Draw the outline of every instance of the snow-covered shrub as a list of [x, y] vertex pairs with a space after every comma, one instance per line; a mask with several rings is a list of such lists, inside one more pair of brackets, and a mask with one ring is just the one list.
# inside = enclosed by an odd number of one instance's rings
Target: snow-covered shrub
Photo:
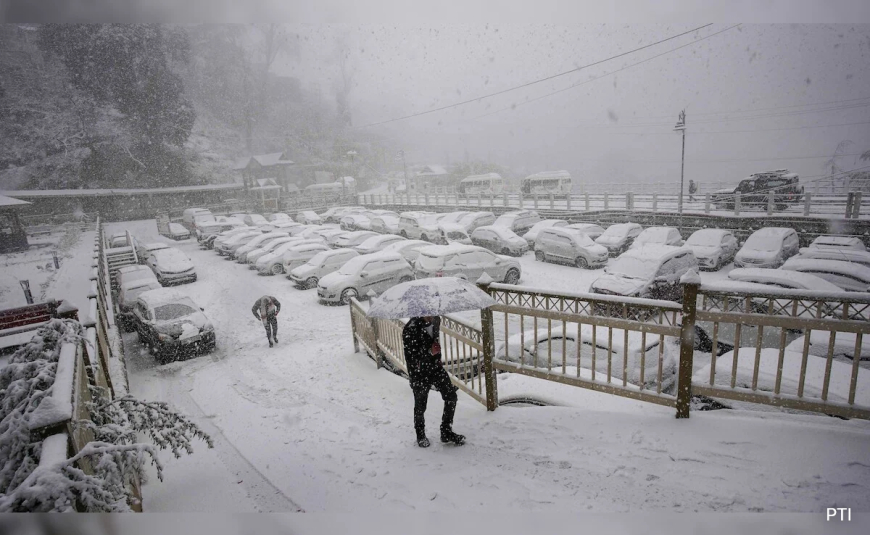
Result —
[[[0, 512], [17, 511], [61, 511], [81, 508], [91, 511], [129, 511], [132, 498], [129, 483], [134, 478], [143, 479], [144, 462], [149, 459], [156, 466], [158, 478], [162, 480], [162, 469], [154, 448], [170, 449], [177, 458], [182, 452], [193, 453], [191, 441], [198, 437], [212, 447], [211, 438], [184, 416], [173, 412], [167, 404], [141, 401], [129, 396], [112, 400], [105, 389], [90, 386], [92, 400], [86, 405], [91, 419], [73, 422], [73, 426], [89, 430], [94, 436], [74, 457], [60, 456], [42, 459], [44, 441], [31, 441], [30, 431], [40, 403], [51, 396], [62, 346], [66, 342], [81, 343], [83, 331], [80, 324], [72, 320], [53, 320], [38, 330], [31, 341], [15, 353], [0, 374]], [[148, 436], [154, 445], [136, 441], [140, 433]]]

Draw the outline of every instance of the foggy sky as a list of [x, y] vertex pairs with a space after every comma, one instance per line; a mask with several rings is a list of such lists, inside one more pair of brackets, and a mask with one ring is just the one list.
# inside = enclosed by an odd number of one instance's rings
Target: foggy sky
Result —
[[[870, 105], [804, 114], [813, 108], [833, 108], [836, 104], [758, 111], [754, 109], [848, 100], [870, 96], [870, 25], [747, 24], [642, 64], [544, 99], [482, 118], [476, 117], [613, 71], [731, 26], [720, 23], [661, 45], [531, 87], [418, 118], [362, 129], [401, 140], [409, 159], [426, 164], [462, 161], [466, 149], [472, 159], [485, 159], [530, 171], [565, 168], [594, 176], [596, 180], [669, 180], [680, 175], [680, 135], [671, 131], [681, 108], [686, 108], [688, 120], [686, 176], [698, 180], [734, 180], [760, 170], [787, 167], [807, 178], [831, 172], [821, 166], [842, 140], [854, 141], [847, 154], [870, 150], [870, 124], [817, 128], [809, 126], [870, 122]], [[301, 37], [298, 57], [280, 59], [273, 71], [298, 77], [330, 97], [338, 79], [337, 43], [346, 41], [356, 82], [349, 98], [355, 125], [363, 125], [458, 102], [581, 66], [696, 27], [702, 24], [605, 24], [584, 25], [452, 24], [331, 25], [323, 24], [288, 25], [288, 29]], [[843, 170], [870, 164], [849, 156], [837, 160]], [[745, 115], [783, 115], [724, 121]], [[737, 110], [738, 114], [704, 115]]]

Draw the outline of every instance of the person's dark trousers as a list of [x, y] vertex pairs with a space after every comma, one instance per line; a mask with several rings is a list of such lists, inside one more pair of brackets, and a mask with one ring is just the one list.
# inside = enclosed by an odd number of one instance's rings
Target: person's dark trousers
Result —
[[452, 384], [446, 371], [440, 367], [425, 375], [420, 382], [416, 377], [412, 389], [415, 401], [414, 412], [414, 426], [418, 439], [425, 437], [425, 413], [427, 406], [430, 386], [435, 388], [441, 395], [444, 402], [444, 411], [442, 417], [441, 431], [451, 430], [458, 398], [456, 386]]
[[264, 324], [267, 336], [267, 338], [271, 344], [273, 340], [277, 342], [277, 316], [267, 316], [266, 320]]

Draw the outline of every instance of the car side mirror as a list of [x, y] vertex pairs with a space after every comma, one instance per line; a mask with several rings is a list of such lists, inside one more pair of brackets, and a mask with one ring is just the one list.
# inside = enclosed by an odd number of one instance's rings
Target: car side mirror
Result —
[[200, 307], [200, 310], [204, 312], [205, 311], [204, 307]]
[[364, 278], [368, 277], [369, 273], [367, 271], [363, 271], [360, 273], [360, 277]]

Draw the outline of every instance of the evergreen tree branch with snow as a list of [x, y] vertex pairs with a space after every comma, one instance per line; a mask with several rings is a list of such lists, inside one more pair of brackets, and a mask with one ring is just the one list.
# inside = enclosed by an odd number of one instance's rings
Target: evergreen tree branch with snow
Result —
[[[157, 449], [169, 449], [176, 457], [193, 451], [192, 440], [201, 439], [213, 448], [211, 438], [189, 419], [173, 411], [167, 404], [141, 401], [129, 395], [113, 400], [105, 388], [89, 386], [92, 399], [87, 405], [90, 419], [73, 422], [73, 427], [91, 433], [93, 437], [75, 456], [43, 457], [45, 441], [31, 439], [31, 430], [37, 421], [35, 417], [38, 406], [52, 395], [62, 346], [66, 343], [81, 344], [83, 331], [79, 323], [72, 320], [53, 320], [38, 330], [30, 342], [15, 353], [0, 374], [0, 512], [23, 511], [62, 511], [75, 509], [106, 512], [129, 511], [133, 499], [130, 482], [144, 479], [144, 463], [149, 460], [156, 468], [158, 479], [162, 479], [162, 467], [157, 456]], [[153, 444], [138, 442], [139, 434], [147, 435]], [[59, 447], [66, 449], [65, 440]]]

